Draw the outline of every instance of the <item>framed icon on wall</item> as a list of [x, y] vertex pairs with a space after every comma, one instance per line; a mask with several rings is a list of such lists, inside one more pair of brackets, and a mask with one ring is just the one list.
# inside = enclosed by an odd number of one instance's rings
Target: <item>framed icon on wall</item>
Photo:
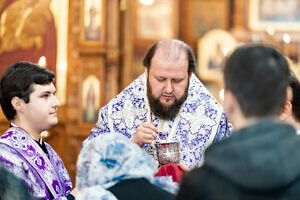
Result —
[[178, 35], [179, 8], [179, 0], [159, 0], [151, 1], [139, 0], [135, 0], [135, 15], [134, 19], [135, 23], [136, 36], [137, 40], [150, 40], [154, 41], [165, 38], [176, 38]]
[[81, 44], [86, 45], [95, 45], [100, 46], [104, 43], [105, 39], [105, 28], [106, 30], [105, 21], [105, 12], [106, 14], [105, 5], [105, 1], [103, 0], [81, 0], [81, 6], [82, 4], [81, 12], [82, 16], [81, 19], [80, 40]]
[[224, 30], [220, 29], [216, 29], [208, 32], [198, 41], [198, 73], [199, 77], [203, 80], [209, 81], [220, 82], [222, 81], [223, 70], [225, 62], [225, 58], [236, 48], [237, 42], [235, 38], [228, 32]]
[[268, 27], [272, 27], [276, 31], [300, 31], [300, 0], [249, 0], [249, 18], [248, 22], [250, 30], [259, 31], [265, 31]]

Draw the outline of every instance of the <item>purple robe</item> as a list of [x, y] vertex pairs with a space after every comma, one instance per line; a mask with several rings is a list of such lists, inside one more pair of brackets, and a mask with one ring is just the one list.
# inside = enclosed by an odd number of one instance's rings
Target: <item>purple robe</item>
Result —
[[72, 183], [68, 173], [60, 157], [49, 144], [45, 143], [46, 148], [48, 152], [49, 157], [44, 152], [30, 134], [18, 127], [11, 127], [0, 137], [0, 163], [24, 182], [27, 186], [34, 197], [41, 199], [50, 199], [50, 192], [55, 199], [67, 199], [66, 196], [72, 191]]

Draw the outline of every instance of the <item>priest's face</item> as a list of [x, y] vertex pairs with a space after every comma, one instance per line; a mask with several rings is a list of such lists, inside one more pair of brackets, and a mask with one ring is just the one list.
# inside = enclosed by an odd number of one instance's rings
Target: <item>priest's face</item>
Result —
[[155, 54], [151, 61], [151, 65], [149, 69], [150, 70], [146, 69], [147, 81], [147, 94], [149, 102], [152, 112], [157, 116], [163, 119], [171, 119], [175, 117], [178, 113], [181, 106], [187, 98], [190, 75], [188, 73], [188, 61], [186, 56], [184, 52], [176, 59], [164, 59], [162, 56]]

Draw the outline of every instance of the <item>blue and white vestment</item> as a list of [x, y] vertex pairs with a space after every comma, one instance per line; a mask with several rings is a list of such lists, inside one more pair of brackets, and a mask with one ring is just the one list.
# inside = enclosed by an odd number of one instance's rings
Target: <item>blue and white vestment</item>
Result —
[[[163, 130], [169, 134], [166, 136], [162, 136], [158, 139], [169, 141], [176, 141], [180, 143], [181, 163], [191, 168], [196, 167], [201, 165], [204, 150], [214, 141], [222, 139], [222, 137], [230, 135], [231, 129], [231, 125], [227, 120], [222, 107], [207, 90], [197, 77], [193, 73], [191, 77], [188, 92], [188, 96], [175, 119], [167, 121], [159, 119], [150, 110], [147, 95], [147, 81], [144, 73], [133, 82], [106, 105], [100, 109], [98, 121], [91, 131], [91, 135], [87, 140], [102, 134], [113, 132], [122, 134], [130, 138], [135, 134], [137, 128], [140, 124], [148, 121], [154, 122], [159, 130]], [[153, 145], [145, 145], [145, 148], [153, 155]]]

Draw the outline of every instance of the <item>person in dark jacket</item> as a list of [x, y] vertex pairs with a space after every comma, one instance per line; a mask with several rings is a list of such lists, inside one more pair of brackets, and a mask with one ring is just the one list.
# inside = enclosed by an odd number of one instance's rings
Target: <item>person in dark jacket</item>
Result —
[[225, 86], [225, 96], [224, 107], [229, 118], [233, 123], [235, 130], [229, 138], [214, 144], [209, 147], [205, 153], [205, 158], [204, 165], [200, 168], [192, 170], [183, 177], [182, 184], [177, 195], [177, 200], [207, 199], [211, 200], [220, 199], [228, 199], [232, 200], [245, 199], [300, 199], [300, 137], [296, 135], [296, 131], [292, 126], [278, 122], [279, 115], [287, 97], [287, 90], [289, 82], [289, 66], [284, 56], [277, 50], [271, 46], [257, 45], [246, 45], [236, 49], [226, 61], [224, 74]]

